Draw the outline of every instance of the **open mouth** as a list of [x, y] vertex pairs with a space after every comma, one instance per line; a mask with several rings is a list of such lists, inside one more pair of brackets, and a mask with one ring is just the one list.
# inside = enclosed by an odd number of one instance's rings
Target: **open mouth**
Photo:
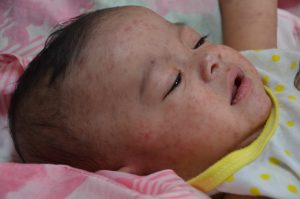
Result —
[[251, 94], [253, 86], [251, 78], [250, 78], [247, 76], [245, 74], [242, 70], [235, 70], [237, 71], [233, 71], [230, 85], [231, 85], [231, 98], [230, 103], [231, 105], [235, 105], [242, 101], [244, 99]]
[[236, 103], [238, 94], [239, 92], [240, 87], [242, 83], [243, 77], [242, 75], [237, 75], [233, 83], [231, 98], [231, 105], [234, 105]]

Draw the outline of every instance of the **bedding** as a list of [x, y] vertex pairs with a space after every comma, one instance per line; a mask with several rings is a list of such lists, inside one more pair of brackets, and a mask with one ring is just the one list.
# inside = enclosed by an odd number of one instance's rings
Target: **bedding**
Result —
[[[172, 22], [184, 22], [204, 34], [209, 34], [208, 40], [217, 43], [221, 43], [221, 19], [217, 0], [164, 0], [160, 1], [146, 0], [47, 0], [40, 1], [24, 0], [0, 0], [0, 7], [0, 163], [0, 198], [102, 198], [207, 198], [189, 186], [173, 172], [169, 170], [156, 173], [152, 175], [143, 177], [111, 171], [100, 171], [96, 173], [91, 173], [61, 165], [37, 165], [33, 164], [25, 165], [17, 163], [7, 163], [17, 160], [8, 131], [7, 112], [10, 98], [18, 78], [23, 72], [30, 60], [42, 49], [43, 45], [53, 26], [87, 11], [115, 6], [128, 5], [139, 5], [149, 7]], [[281, 9], [278, 15], [278, 47], [286, 49], [300, 50], [299, 36], [300, 32], [300, 19]], [[278, 5], [300, 16], [300, 4], [295, 1], [281, 1]]]
[[[36, 198], [40, 199], [51, 198], [70, 198], [68, 199], [82, 198], [97, 199], [95, 198], [128, 199], [134, 198], [139, 199], [207, 199], [209, 198], [188, 185], [171, 170], [166, 170], [152, 174], [148, 176], [141, 177], [125, 173], [109, 171], [100, 171], [95, 173], [91, 173], [81, 170], [62, 165], [51, 165], [47, 164], [41, 165], [27, 164], [23, 165], [14, 163], [2, 163], [0, 166], [0, 171], [7, 175], [0, 175], [0, 180], [1, 184], [0, 191], [0, 198]], [[15, 179], [13, 176], [19, 176]]]

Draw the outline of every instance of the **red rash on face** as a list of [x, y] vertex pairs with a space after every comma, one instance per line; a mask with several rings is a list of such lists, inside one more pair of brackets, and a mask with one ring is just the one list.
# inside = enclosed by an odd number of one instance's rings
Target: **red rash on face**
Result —
[[128, 25], [130, 26], [126, 26], [124, 29], [125, 34], [126, 32], [130, 32], [132, 30], [132, 26]]
[[[120, 15], [109, 23], [108, 34], [97, 34], [97, 37], [90, 46], [90, 66], [92, 75], [100, 74], [99, 81], [89, 85], [93, 91], [94, 106], [91, 110], [96, 117], [92, 119], [101, 117], [106, 109], [108, 114], [103, 116], [103, 124], [116, 129], [115, 137], [119, 138], [115, 145], [122, 149], [127, 147], [129, 152], [118, 154], [112, 158], [119, 160], [123, 158], [125, 167], [131, 167], [141, 173], [147, 173], [167, 168], [172, 169], [183, 178], [187, 179], [199, 173], [233, 149], [246, 137], [254, 133], [258, 127], [263, 125], [269, 113], [271, 102], [265, 92], [261, 79], [257, 74], [254, 67], [236, 51], [228, 47], [205, 42], [198, 48], [194, 48], [201, 35], [191, 28], [170, 23], [151, 11], [133, 7], [124, 9], [124, 15]], [[252, 80], [252, 89], [250, 94], [234, 106], [229, 103], [232, 97], [231, 74], [238, 69], [242, 70], [244, 76]], [[178, 74], [183, 75], [180, 83], [165, 99], [161, 98], [174, 84]], [[146, 78], [146, 87], [142, 84]]]
[[145, 133], [144, 135], [144, 139], [145, 141], [150, 139], [151, 138], [151, 134], [149, 133]]

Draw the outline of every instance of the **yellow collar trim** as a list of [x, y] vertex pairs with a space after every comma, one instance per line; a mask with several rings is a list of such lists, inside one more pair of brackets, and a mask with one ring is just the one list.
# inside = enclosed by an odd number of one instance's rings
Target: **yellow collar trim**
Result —
[[267, 93], [271, 99], [274, 106], [266, 123], [261, 133], [258, 138], [249, 145], [247, 147], [234, 151], [230, 153], [197, 176], [189, 180], [188, 183], [200, 190], [204, 192], [210, 192], [243, 167], [257, 158], [261, 154], [265, 147], [268, 142], [273, 135], [276, 129], [278, 124], [279, 114], [279, 105], [277, 99], [269, 88], [265, 87]]

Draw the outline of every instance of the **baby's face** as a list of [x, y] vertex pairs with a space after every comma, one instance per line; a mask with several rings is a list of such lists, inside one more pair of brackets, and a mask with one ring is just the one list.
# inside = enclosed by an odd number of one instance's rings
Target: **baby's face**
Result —
[[[95, 37], [90, 44], [88, 65], [90, 72], [89, 80], [94, 94], [95, 104], [95, 113], [102, 113], [107, 121], [104, 126], [115, 131], [109, 137], [115, 140], [117, 147], [120, 151], [119, 160], [124, 162], [119, 167], [127, 167], [129, 171], [144, 174], [167, 168], [173, 169], [181, 176], [186, 179], [196, 175], [228, 153], [248, 143], [249, 139], [264, 123], [269, 113], [271, 103], [263, 88], [262, 82], [255, 69], [248, 61], [237, 52], [229, 47], [199, 41], [202, 36], [189, 27], [179, 24], [172, 24], [151, 11], [142, 8], [130, 7], [121, 9], [120, 14], [114, 17], [109, 24], [103, 25], [103, 30], [110, 33]], [[92, 83], [95, 76], [99, 82]]]

